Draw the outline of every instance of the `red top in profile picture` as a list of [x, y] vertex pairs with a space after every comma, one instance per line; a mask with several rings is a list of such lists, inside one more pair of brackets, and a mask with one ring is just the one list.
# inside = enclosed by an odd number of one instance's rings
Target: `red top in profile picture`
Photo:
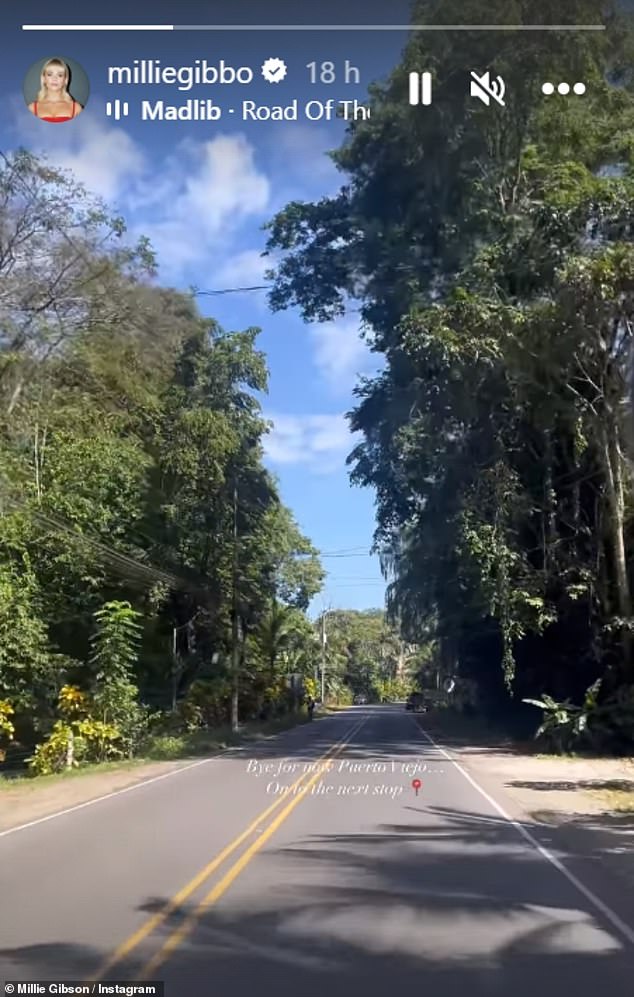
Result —
[[40, 87], [36, 100], [29, 105], [29, 110], [39, 119], [47, 122], [56, 123], [67, 122], [78, 116], [84, 108], [69, 92], [70, 72], [68, 65], [60, 58], [51, 58], [44, 65], [41, 72]]

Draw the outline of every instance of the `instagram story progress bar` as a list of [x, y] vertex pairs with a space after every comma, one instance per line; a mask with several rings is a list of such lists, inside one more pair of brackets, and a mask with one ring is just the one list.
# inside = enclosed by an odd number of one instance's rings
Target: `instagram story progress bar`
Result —
[[112, 24], [108, 25], [90, 24], [22, 24], [22, 30], [27, 31], [211, 31], [219, 32], [224, 31], [276, 31], [298, 32], [315, 31], [394, 31], [403, 32], [466, 31], [470, 32], [495, 31], [506, 32], [529, 31], [533, 32], [568, 31], [606, 31], [606, 26], [602, 24], [443, 24], [436, 25], [420, 24], [270, 24], [208, 24], [186, 25], [164, 24]]

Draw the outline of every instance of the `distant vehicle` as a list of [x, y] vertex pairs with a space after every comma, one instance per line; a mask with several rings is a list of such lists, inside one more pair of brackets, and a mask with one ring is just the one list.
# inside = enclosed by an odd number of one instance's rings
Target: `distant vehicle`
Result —
[[367, 696], [360, 694], [355, 696], [353, 701], [354, 705], [367, 705]]
[[422, 693], [411, 693], [406, 702], [406, 710], [414, 712], [427, 712]]

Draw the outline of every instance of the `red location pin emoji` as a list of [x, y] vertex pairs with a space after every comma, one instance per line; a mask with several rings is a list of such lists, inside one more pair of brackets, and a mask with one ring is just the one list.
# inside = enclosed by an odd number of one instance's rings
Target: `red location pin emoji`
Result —
[[415, 791], [417, 796], [422, 784], [420, 779], [417, 778], [412, 781], [412, 787], [413, 787]]

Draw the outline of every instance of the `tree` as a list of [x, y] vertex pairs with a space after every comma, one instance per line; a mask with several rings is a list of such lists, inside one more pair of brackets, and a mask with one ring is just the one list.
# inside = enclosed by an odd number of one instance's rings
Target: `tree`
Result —
[[[157, 712], [170, 711], [175, 724], [187, 700], [191, 714], [219, 723], [248, 710], [257, 697], [268, 660], [266, 622], [277, 602], [293, 621], [293, 634], [311, 629], [304, 612], [324, 577], [316, 552], [280, 499], [278, 484], [264, 466], [262, 441], [269, 427], [257, 396], [267, 390], [266, 357], [257, 347], [258, 328], [230, 332], [200, 314], [192, 297], [158, 285], [148, 242], [131, 245], [123, 239], [126, 225], [71, 177], [26, 152], [3, 158], [0, 167], [0, 320], [0, 587], [2, 591], [0, 673], [0, 697], [10, 708], [16, 743], [43, 747], [34, 754], [34, 772], [65, 764], [72, 734], [74, 760], [88, 758], [79, 743], [101, 744], [101, 755], [138, 748], [145, 715], [141, 702]], [[274, 653], [276, 681], [307, 652], [303, 643], [290, 637]], [[89, 705], [84, 715], [67, 716], [61, 689], [76, 689]]]
[[[333, 157], [347, 179], [337, 195], [314, 204], [290, 204], [270, 222], [268, 250], [282, 252], [270, 301], [275, 310], [297, 304], [306, 320], [330, 320], [357, 298], [369, 343], [386, 361], [381, 375], [360, 381], [349, 425], [363, 438], [349, 458], [354, 483], [374, 488], [377, 498], [376, 544], [390, 582], [389, 604], [405, 635], [419, 639], [432, 620], [444, 666], [477, 680], [486, 709], [510, 711], [509, 691], [518, 697], [545, 692], [578, 700], [600, 676], [604, 695], [633, 679], [630, 634], [632, 619], [628, 551], [631, 536], [628, 428], [623, 412], [632, 324], [632, 155], [629, 137], [634, 119], [630, 59], [633, 37], [630, 20], [592, 0], [571, 0], [555, 13], [576, 23], [604, 21], [608, 30], [581, 38], [560, 34], [416, 33], [387, 83], [372, 87], [372, 118], [350, 124], [346, 141]], [[522, 5], [418, 2], [416, 22], [551, 22], [554, 10], [540, 1], [527, 14]], [[507, 108], [498, 115], [473, 104], [465, 80], [471, 65], [494, 65], [507, 84]], [[424, 115], [406, 104], [407, 74], [422, 64], [434, 71], [434, 103]], [[534, 99], [544, 79], [588, 80], [587, 98], [573, 105]]]
[[133, 680], [135, 666], [137, 661], [141, 630], [138, 622], [140, 615], [128, 602], [110, 601], [95, 613], [96, 629], [92, 639], [92, 654], [90, 662], [93, 672], [93, 701], [97, 718], [101, 723], [115, 728], [128, 751], [132, 751], [141, 732], [143, 714], [138, 701], [138, 689]]
[[[326, 676], [329, 689], [349, 690], [350, 695], [364, 695], [372, 699], [381, 701], [402, 696], [405, 687], [413, 678], [414, 662], [419, 649], [416, 645], [403, 642], [383, 611], [379, 610], [356, 611], [348, 610], [334, 610], [328, 612], [326, 620]], [[317, 627], [321, 630], [321, 620], [317, 619]]]
[[102, 202], [92, 196], [67, 173], [53, 167], [24, 150], [0, 158], [0, 275], [2, 279], [0, 302], [2, 363], [0, 367], [0, 383], [6, 395], [6, 411], [10, 414], [37, 367], [34, 361], [54, 356], [85, 329], [116, 323], [124, 317], [126, 300], [118, 292], [131, 277], [153, 272], [154, 262], [145, 239], [132, 248], [122, 243], [125, 227], [121, 218], [110, 215]]

